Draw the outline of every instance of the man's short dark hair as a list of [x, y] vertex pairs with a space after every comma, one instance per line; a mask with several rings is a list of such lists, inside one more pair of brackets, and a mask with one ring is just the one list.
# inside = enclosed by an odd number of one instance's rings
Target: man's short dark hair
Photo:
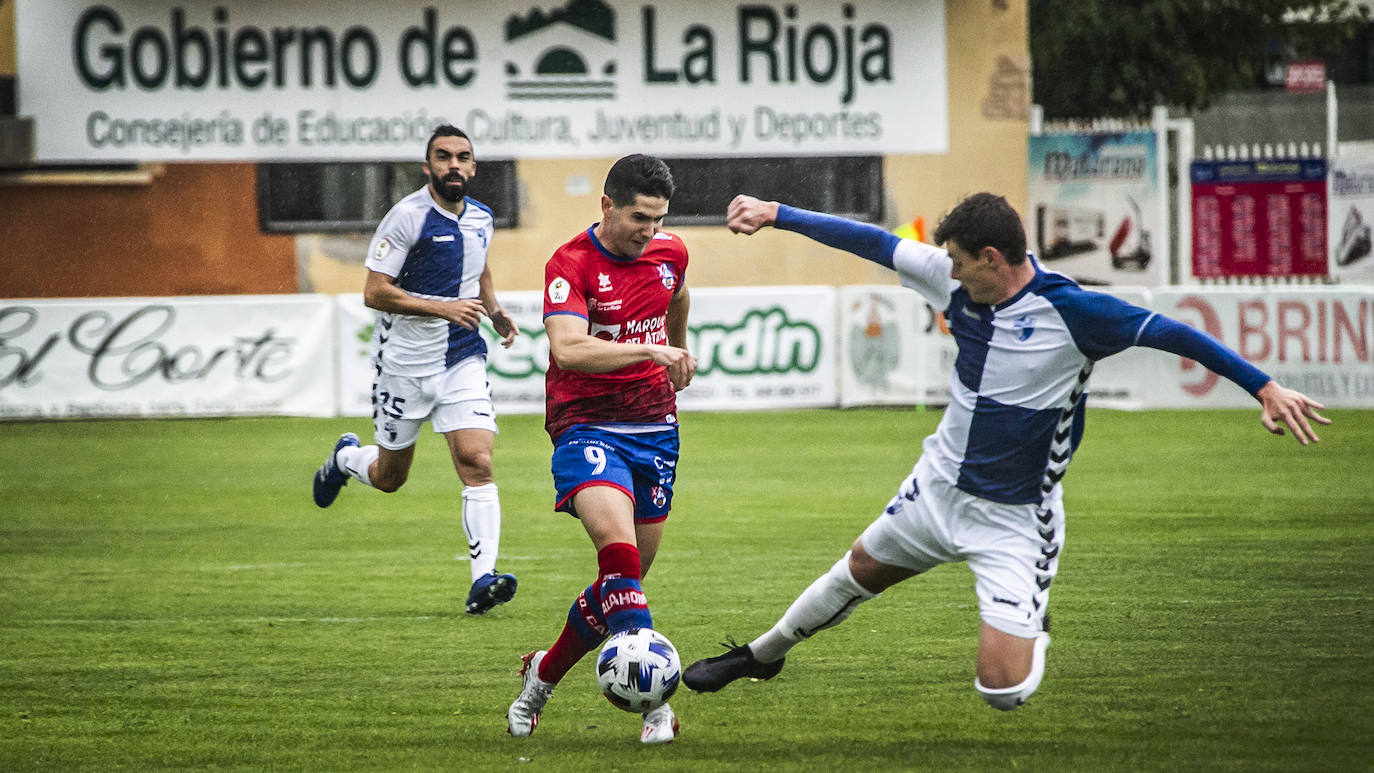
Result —
[[634, 203], [635, 195], [662, 198], [670, 201], [676, 189], [669, 166], [659, 158], [642, 154], [633, 154], [619, 159], [608, 172], [603, 191], [618, 208]]
[[428, 162], [433, 145], [438, 138], [443, 137], [457, 137], [470, 140], [464, 131], [454, 126], [447, 124], [441, 124], [436, 127], [428, 141], [425, 153], [425, 160]]
[[940, 222], [933, 236], [936, 245], [943, 245], [948, 241], [952, 241], [974, 256], [984, 247], [992, 246], [1002, 253], [1009, 265], [1021, 264], [1026, 259], [1026, 236], [1020, 216], [1003, 196], [984, 192], [971, 195], [959, 202]]

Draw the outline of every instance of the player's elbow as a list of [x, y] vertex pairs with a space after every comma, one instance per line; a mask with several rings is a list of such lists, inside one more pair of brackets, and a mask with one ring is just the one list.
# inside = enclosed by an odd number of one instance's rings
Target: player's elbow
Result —
[[554, 363], [562, 370], [578, 370], [576, 364], [578, 361], [574, 354], [569, 351], [571, 347], [554, 344], [551, 343], [549, 354]]
[[364, 289], [363, 297], [364, 305], [368, 308], [380, 311], [386, 311], [382, 307], [384, 291], [370, 287]]

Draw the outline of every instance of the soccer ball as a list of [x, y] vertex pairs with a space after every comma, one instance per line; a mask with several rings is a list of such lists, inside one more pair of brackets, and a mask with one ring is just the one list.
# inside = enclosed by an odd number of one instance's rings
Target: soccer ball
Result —
[[603, 695], [614, 705], [628, 712], [647, 713], [667, 702], [679, 686], [681, 675], [681, 661], [675, 648], [665, 636], [649, 628], [636, 628], [619, 632], [610, 637], [604, 645], [597, 659], [597, 680]]

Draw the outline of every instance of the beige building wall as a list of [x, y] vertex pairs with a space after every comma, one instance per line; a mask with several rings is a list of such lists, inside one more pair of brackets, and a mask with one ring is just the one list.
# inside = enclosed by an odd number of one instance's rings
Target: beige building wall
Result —
[[14, 14], [15, 0], [0, 0], [0, 76], [15, 76], [17, 68], [17, 59], [15, 35], [15, 21]]
[[[1025, 205], [1028, 119], [1030, 90], [1026, 0], [946, 0], [949, 137], [949, 154], [890, 156], [885, 159], [885, 190], [888, 229], [922, 216], [932, 233], [940, 216], [966, 194], [987, 190], [1004, 194], [1020, 212]], [[490, 258], [497, 290], [536, 290], [542, 287], [544, 263], [557, 247], [598, 219], [601, 183], [614, 158], [558, 161], [524, 161], [516, 163], [522, 198], [519, 228], [497, 231]], [[841, 254], [794, 234], [767, 231], [752, 237], [736, 236], [722, 226], [674, 229], [687, 243], [691, 257], [688, 286], [895, 284], [893, 272]], [[359, 292], [368, 236], [302, 236], [297, 239], [302, 291]], [[590, 183], [586, 194], [570, 194], [567, 189], [579, 182]]]

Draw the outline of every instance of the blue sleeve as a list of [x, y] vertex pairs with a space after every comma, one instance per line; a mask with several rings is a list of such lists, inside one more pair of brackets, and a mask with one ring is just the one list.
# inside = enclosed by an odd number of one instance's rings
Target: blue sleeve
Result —
[[1168, 352], [1197, 361], [1209, 370], [1234, 382], [1253, 396], [1270, 380], [1269, 376], [1248, 362], [1235, 352], [1210, 335], [1181, 322], [1156, 314], [1148, 322], [1140, 336], [1139, 344]]
[[1095, 362], [1139, 343], [1138, 336], [1153, 312], [1106, 294], [1085, 290], [1064, 280], [1058, 287], [1048, 288], [1043, 293], [1060, 314], [1080, 351]]
[[892, 255], [901, 238], [876, 226], [858, 222], [839, 217], [792, 207], [781, 204], [774, 227], [795, 232], [832, 247], [847, 251], [890, 269], [894, 268]]

